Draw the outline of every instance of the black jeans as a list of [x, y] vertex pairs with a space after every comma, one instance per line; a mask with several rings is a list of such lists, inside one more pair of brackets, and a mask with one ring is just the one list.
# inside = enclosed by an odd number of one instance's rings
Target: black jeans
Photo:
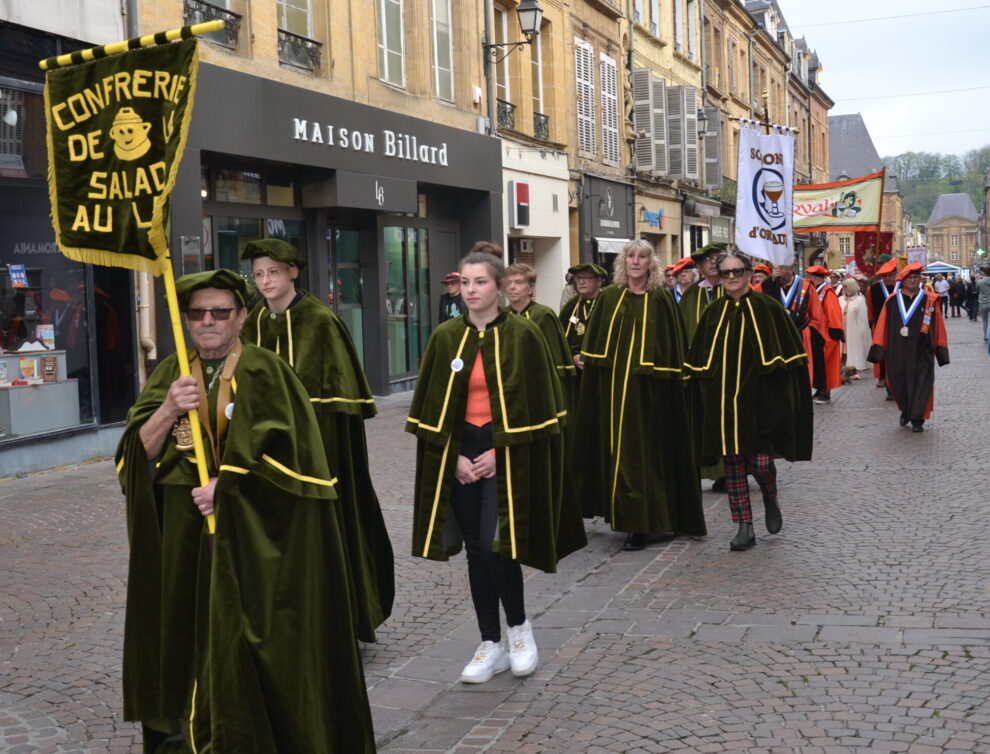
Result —
[[[496, 477], [464, 485], [455, 481], [451, 499], [451, 507], [464, 538], [468, 567], [469, 582], [482, 640], [497, 642], [501, 639], [499, 612], [499, 601], [505, 611], [507, 625], [516, 626], [525, 622], [524, 593], [521, 568], [518, 562], [504, 559], [491, 550], [498, 527], [498, 506]], [[465, 423], [459, 454], [472, 460], [493, 447], [491, 424], [480, 427]]]

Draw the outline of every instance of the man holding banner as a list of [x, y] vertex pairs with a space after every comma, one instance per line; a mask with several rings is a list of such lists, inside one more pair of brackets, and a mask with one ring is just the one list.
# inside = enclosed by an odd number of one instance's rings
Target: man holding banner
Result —
[[816, 390], [813, 397], [815, 404], [829, 404], [831, 391], [841, 386], [841, 343], [845, 341], [842, 310], [835, 291], [830, 284], [828, 270], [820, 265], [815, 265], [806, 269], [805, 273], [809, 281], [815, 288], [822, 310], [822, 329], [817, 338], [812, 332], [813, 344], [811, 377], [812, 387]]
[[[176, 285], [193, 345], [193, 376], [180, 377], [175, 354], [158, 365], [131, 411], [117, 454], [117, 466], [126, 500], [131, 548], [125, 628], [123, 673], [125, 718], [143, 723], [146, 752], [172, 738], [182, 740], [192, 750], [293, 752], [374, 751], [372, 724], [352, 615], [348, 570], [337, 509], [336, 479], [331, 479], [316, 417], [306, 391], [288, 365], [270, 351], [239, 341], [249, 295], [243, 279], [226, 269], [180, 277]], [[209, 483], [201, 487], [181, 428], [184, 415], [199, 407], [209, 452]], [[207, 534], [204, 518], [217, 514], [216, 534]]]
[[[277, 356], [238, 341], [247, 299], [244, 281], [223, 269], [173, 281], [167, 241], [168, 204], [186, 142], [196, 86], [198, 58], [195, 35], [223, 28], [220, 21], [46, 59], [45, 104], [53, 228], [60, 250], [73, 260], [163, 275], [177, 353], [161, 362], [132, 410], [117, 455], [117, 470], [126, 496], [131, 550], [124, 646], [124, 715], [143, 724], [145, 751], [374, 751], [371, 719], [353, 627], [340, 535], [331, 508], [334, 492], [312, 406], [297, 376]], [[180, 296], [196, 352], [192, 376], [180, 320]]]

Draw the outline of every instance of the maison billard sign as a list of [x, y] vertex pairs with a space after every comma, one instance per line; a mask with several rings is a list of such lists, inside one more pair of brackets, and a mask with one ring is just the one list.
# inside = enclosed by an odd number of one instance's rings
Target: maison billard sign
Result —
[[293, 118], [293, 140], [323, 145], [340, 149], [373, 154], [381, 154], [385, 157], [448, 167], [448, 148], [446, 142], [441, 142], [439, 146], [420, 142], [417, 136], [382, 128], [380, 134], [310, 121], [299, 118]]

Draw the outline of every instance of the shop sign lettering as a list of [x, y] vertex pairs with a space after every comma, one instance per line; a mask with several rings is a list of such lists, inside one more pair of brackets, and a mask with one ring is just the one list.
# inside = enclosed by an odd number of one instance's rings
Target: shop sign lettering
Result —
[[292, 131], [294, 140], [311, 143], [344, 150], [373, 154], [380, 154], [385, 157], [448, 167], [448, 147], [446, 141], [436, 145], [420, 142], [418, 136], [382, 128], [378, 133], [336, 126], [294, 117]]

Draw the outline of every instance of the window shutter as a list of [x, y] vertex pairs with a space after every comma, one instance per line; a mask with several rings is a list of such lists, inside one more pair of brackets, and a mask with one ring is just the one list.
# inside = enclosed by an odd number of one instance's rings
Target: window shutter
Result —
[[641, 68], [632, 70], [631, 79], [631, 85], [634, 103], [633, 112], [633, 125], [635, 133], [635, 167], [638, 172], [652, 172], [655, 168], [655, 158], [653, 148], [653, 78], [649, 69]]
[[575, 68], [577, 95], [578, 135], [578, 142], [579, 152], [595, 157], [595, 144], [596, 140], [595, 123], [594, 82], [592, 49], [590, 43], [575, 37]]
[[698, 180], [699, 174], [697, 132], [697, 89], [691, 86], [667, 87], [667, 113], [668, 133], [669, 177], [690, 180]]
[[601, 53], [600, 61], [601, 108], [602, 112], [602, 146], [603, 160], [617, 164], [620, 160], [618, 122], [617, 78], [617, 69], [615, 60]]
[[707, 135], [704, 140], [704, 189], [721, 189], [723, 175], [722, 166], [722, 131], [721, 112], [718, 107], [709, 106], [704, 109], [707, 120]]
[[669, 173], [667, 113], [666, 107], [667, 97], [666, 80], [655, 78], [651, 81], [652, 99], [652, 142], [654, 167], [653, 175], [659, 177], [666, 177]]

